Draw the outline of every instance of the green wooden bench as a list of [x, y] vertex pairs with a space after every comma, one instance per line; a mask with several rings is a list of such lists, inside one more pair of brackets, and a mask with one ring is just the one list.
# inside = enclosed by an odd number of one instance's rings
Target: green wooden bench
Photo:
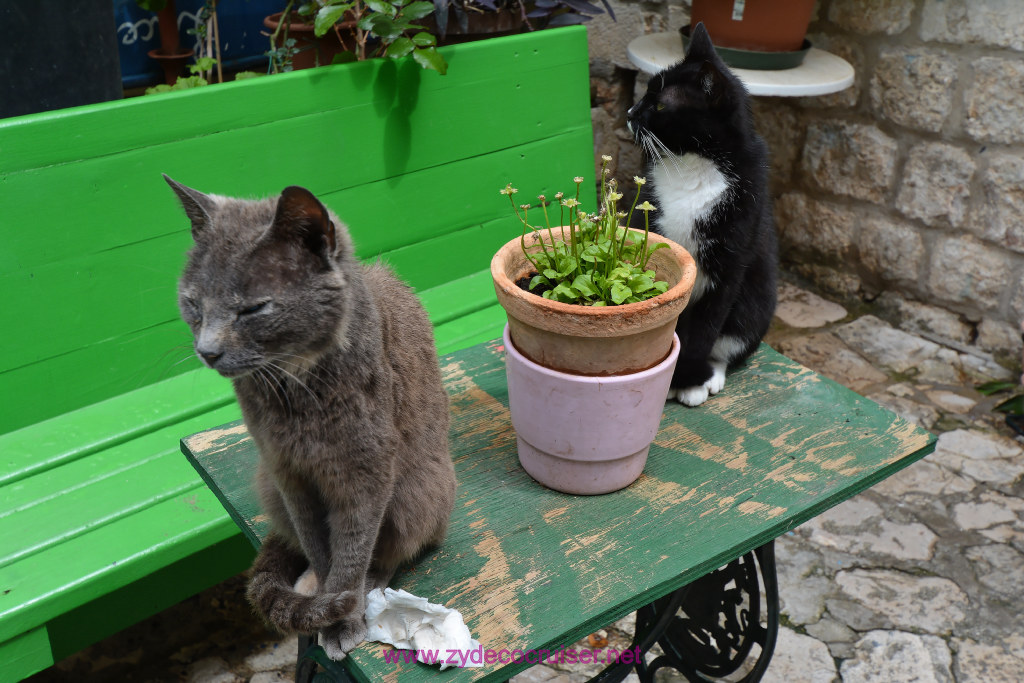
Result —
[[[854, 393], [763, 346], [742, 369], [732, 373], [724, 391], [696, 410], [669, 401], [643, 475], [630, 487], [611, 494], [591, 497], [560, 494], [535, 483], [519, 465], [510, 417], [501, 340], [442, 356], [441, 367], [452, 405], [451, 445], [459, 486], [449, 534], [442, 546], [397, 575], [391, 585], [459, 610], [483, 648], [496, 654], [484, 667], [445, 670], [406, 660], [380, 643], [363, 643], [339, 666], [326, 662], [341, 681], [502, 681], [598, 629], [636, 610], [641, 653], [658, 641], [665, 654], [649, 666], [640, 666], [641, 681], [652, 680], [658, 665], [676, 667], [692, 676], [728, 674], [731, 666], [742, 664], [753, 641], [764, 647], [756, 665], [743, 680], [757, 681], [770, 659], [775, 624], [771, 540], [921, 458], [933, 449], [935, 437]], [[181, 447], [256, 546], [269, 529], [252, 489], [251, 474], [258, 454], [242, 423], [236, 421], [184, 439]], [[757, 565], [766, 567], [767, 629], [759, 628]], [[625, 658], [595, 681], [621, 681], [633, 666]], [[501, 652], [526, 654], [519, 663]], [[756, 565], [748, 553], [758, 548]]]
[[18, 680], [113, 632], [242, 570], [252, 559], [252, 548], [177, 449], [180, 437], [240, 417], [229, 383], [191, 360], [191, 338], [176, 309], [175, 284], [191, 241], [187, 222], [160, 173], [207, 192], [238, 196], [269, 196], [294, 183], [310, 188], [349, 224], [362, 258], [387, 260], [419, 292], [431, 316], [441, 352], [452, 351], [499, 335], [503, 318], [488, 275], [489, 256], [520, 229], [498, 190], [513, 179], [527, 192], [552, 194], [593, 169], [586, 33], [579, 26], [445, 48], [448, 76], [425, 72], [409, 60], [399, 63], [380, 60], [0, 121], [0, 271], [4, 292], [0, 374], [0, 681]]

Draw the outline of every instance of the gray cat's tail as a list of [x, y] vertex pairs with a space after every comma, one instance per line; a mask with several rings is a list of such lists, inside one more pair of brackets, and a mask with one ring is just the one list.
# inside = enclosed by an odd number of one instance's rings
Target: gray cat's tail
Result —
[[270, 534], [264, 542], [254, 563], [247, 590], [247, 598], [258, 613], [272, 626], [284, 632], [314, 633], [339, 622], [356, 607], [357, 597], [351, 592], [306, 595], [293, 589], [294, 583], [306, 568], [307, 563], [304, 557], [290, 548], [278, 537]]

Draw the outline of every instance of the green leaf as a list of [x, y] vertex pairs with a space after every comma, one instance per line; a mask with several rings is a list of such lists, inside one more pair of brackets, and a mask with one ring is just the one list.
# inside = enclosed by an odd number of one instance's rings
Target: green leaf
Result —
[[426, 16], [434, 11], [435, 7], [434, 3], [421, 0], [410, 3], [403, 8], [402, 13], [403, 17], [409, 20], [415, 20]]
[[984, 396], [989, 396], [1000, 392], [1012, 390], [1019, 386], [1021, 386], [1014, 382], [995, 380], [977, 385], [976, 390]]
[[607, 305], [605, 301], [601, 300], [591, 303], [591, 306], [598, 307], [602, 307]]
[[555, 270], [551, 268], [546, 268], [543, 272], [544, 276], [551, 279], [556, 279], [559, 277], [559, 273]]
[[557, 300], [569, 303], [576, 301], [579, 297], [579, 293], [570, 288], [571, 287], [563, 282], [557, 285], [552, 291], [552, 296], [557, 298]]
[[432, 47], [426, 48], [416, 48], [412, 54], [415, 61], [420, 64], [423, 68], [435, 70], [441, 75], [445, 75], [448, 67], [447, 63], [441, 55]]
[[371, 29], [372, 33], [379, 37], [385, 44], [389, 43], [397, 39], [404, 31], [403, 27], [386, 16], [382, 14], [371, 15], [374, 19], [372, 23], [373, 28]]
[[209, 57], [196, 58], [194, 65], [189, 65], [189, 69], [192, 74], [198, 74], [211, 69], [216, 65], [217, 61], [216, 59]]
[[538, 285], [545, 284], [550, 285], [550, 281], [542, 275], [538, 274], [532, 278], [528, 286], [528, 289], [531, 290], [535, 289]]
[[1024, 413], [1024, 394], [1019, 394], [995, 406], [994, 410], [1005, 413], [1018, 414]]
[[167, 0], [136, 0], [136, 4], [142, 9], [154, 12], [158, 12], [164, 9], [167, 5]]
[[615, 282], [612, 286], [611, 291], [611, 295], [612, 301], [616, 304], [622, 304], [626, 299], [632, 295], [631, 289], [625, 285], [619, 282]]
[[365, 4], [373, 11], [387, 16], [390, 18], [394, 18], [397, 14], [397, 8], [386, 0], [367, 0]]
[[334, 55], [330, 64], [341, 64], [352, 63], [358, 61], [357, 55], [353, 52], [349, 51], [345, 51]]
[[629, 288], [635, 293], [640, 293], [648, 291], [654, 287], [654, 280], [645, 275], [638, 275], [640, 276], [635, 276], [629, 279], [628, 284]]
[[654, 284], [653, 290], [659, 293], [663, 293], [667, 291], [669, 287], [668, 282], [664, 281], [656, 281]]
[[412, 40], [404, 36], [396, 39], [392, 44], [388, 46], [384, 56], [395, 59], [404, 57], [410, 53], [414, 48], [414, 44]]
[[600, 295], [600, 291], [594, 283], [589, 273], [584, 273], [576, 277], [572, 283], [572, 287], [586, 296], [591, 297]]
[[609, 278], [613, 280], [628, 280], [632, 275], [631, 269], [622, 266], [618, 266], [611, 271]]
[[436, 37], [428, 32], [419, 32], [412, 37], [412, 42], [418, 47], [427, 47], [436, 45]]
[[314, 23], [314, 34], [319, 37], [325, 35], [349, 8], [348, 4], [325, 7], [320, 9], [316, 16]]

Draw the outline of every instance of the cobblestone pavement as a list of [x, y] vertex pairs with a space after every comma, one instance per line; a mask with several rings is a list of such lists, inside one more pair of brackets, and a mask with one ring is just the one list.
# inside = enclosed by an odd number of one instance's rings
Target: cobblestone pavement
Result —
[[[792, 285], [783, 284], [778, 317], [767, 341], [780, 351], [940, 435], [936, 451], [927, 458], [778, 539], [776, 547], [783, 617], [775, 657], [764, 680], [770, 683], [832, 682], [1017, 683], [1024, 680], [1024, 470], [1024, 447], [991, 409], [997, 399], [983, 397], [973, 389], [980, 380], [1017, 377], [978, 348], [960, 342], [950, 329], [967, 324], [941, 311], [897, 301], [848, 309]], [[281, 638], [263, 629], [245, 605], [243, 577], [236, 577], [38, 674], [31, 681], [184, 681], [208, 683], [267, 683], [291, 679], [297, 646], [296, 638]], [[558, 667], [536, 666], [513, 678], [514, 683], [577, 683], [598, 671], [596, 664]], [[603, 629], [611, 647], [624, 648], [629, 642], [633, 621], [628, 617]], [[681, 676], [666, 675], [664, 681], [683, 681]], [[1020, 354], [1017, 345], [1006, 354]], [[584, 639], [576, 647], [591, 647]]]

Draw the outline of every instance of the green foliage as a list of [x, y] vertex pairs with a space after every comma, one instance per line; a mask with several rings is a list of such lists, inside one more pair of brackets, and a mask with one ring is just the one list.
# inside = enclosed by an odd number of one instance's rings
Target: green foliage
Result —
[[978, 385], [976, 388], [978, 392], [985, 396], [991, 396], [999, 393], [1010, 392], [1011, 394], [1008, 398], [995, 405], [993, 410], [1009, 414], [1024, 414], [1024, 387], [1017, 383], [1006, 381], [992, 381]]
[[167, 0], [136, 0], [136, 4], [141, 8], [148, 11], [158, 12], [166, 8], [167, 4]]
[[185, 77], [179, 77], [174, 85], [161, 84], [146, 89], [144, 94], [148, 95], [189, 89], [208, 85], [208, 82], [200, 76], [196, 75]]
[[[434, 3], [423, 0], [367, 0], [361, 2], [355, 0], [317, 0], [302, 6], [299, 11], [314, 17], [314, 30], [318, 37], [325, 35], [340, 21], [356, 18], [358, 30], [380, 41], [375, 54], [393, 59], [399, 59], [410, 56], [425, 69], [432, 69], [443, 75], [447, 69], [447, 63], [436, 50], [436, 38], [414, 22], [434, 12]], [[344, 58], [336, 61], [353, 61]]]
[[202, 57], [196, 59], [194, 64], [189, 66], [189, 70], [194, 76], [210, 70], [217, 64], [217, 60], [211, 57]]
[[192, 75], [187, 77], [179, 77], [174, 85], [161, 84], [146, 89], [144, 94], [148, 95], [169, 92], [184, 90], [209, 85], [208, 81], [199, 74], [210, 70], [216, 65], [217, 60], [209, 57], [197, 58], [194, 64], [189, 65], [189, 70]]
[[[530, 224], [528, 215], [530, 204], [517, 206], [511, 196], [519, 191], [509, 184], [500, 192], [508, 196], [514, 211], [523, 224], [523, 252], [537, 270], [528, 286], [529, 290], [556, 301], [593, 306], [620, 305], [646, 300], [668, 290], [668, 282], [656, 280], [655, 271], [646, 267], [653, 251], [668, 246], [659, 242], [652, 247], [648, 245], [649, 215], [655, 208], [646, 201], [638, 207], [636, 202], [645, 179], [636, 177], [637, 190], [628, 214], [618, 208], [623, 195], [617, 191], [616, 181], [609, 178], [607, 166], [612, 157], [603, 156], [602, 173], [601, 204], [599, 212], [588, 214], [579, 210], [579, 193], [583, 178], [575, 177], [576, 198], [565, 198], [562, 192], [555, 195], [560, 211], [559, 227], [552, 228], [547, 210], [548, 202], [542, 194], [539, 198], [546, 228]], [[626, 218], [626, 225], [637, 207], [644, 212], [646, 229], [642, 232], [621, 227], [620, 220]], [[524, 242], [527, 229], [538, 234], [540, 250], [528, 252]]]

